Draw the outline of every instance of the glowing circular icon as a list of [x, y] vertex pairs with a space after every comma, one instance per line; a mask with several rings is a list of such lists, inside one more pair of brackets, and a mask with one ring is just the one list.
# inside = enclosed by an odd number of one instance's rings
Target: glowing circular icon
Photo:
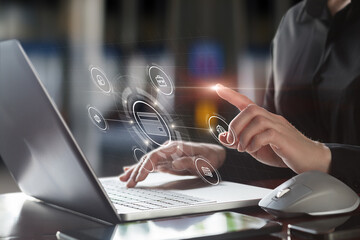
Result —
[[137, 124], [141, 130], [149, 140], [159, 146], [165, 146], [171, 143], [171, 134], [166, 122], [156, 109], [148, 103], [141, 100], [139, 100], [134, 102], [132, 109], [133, 116]]
[[149, 77], [153, 86], [155, 89], [163, 94], [168, 96], [172, 94], [174, 90], [174, 87], [171, 79], [162, 69], [157, 66], [154, 65], [150, 67], [149, 66], [148, 71]]
[[[233, 130], [231, 129], [229, 129], [229, 125], [226, 123], [224, 119], [218, 116], [214, 115], [215, 116], [211, 116], [208, 120], [209, 130], [212, 136], [220, 143], [228, 147], [232, 146], [236, 141], [236, 136]], [[229, 133], [227, 134], [231, 134], [233, 138], [233, 142], [229, 144], [223, 143], [219, 141], [219, 135], [224, 133], [227, 132]]]
[[[147, 153], [143, 150], [139, 148], [134, 148], [133, 153], [134, 158], [137, 163], [142, 162], [144, 161], [144, 157], [146, 154]], [[152, 169], [150, 170], [144, 167], [145, 170], [149, 172], [153, 172], [154, 170], [154, 165], [152, 161], [150, 160], [152, 159], [148, 159], [148, 162], [149, 160], [152, 166]]]
[[[178, 144], [180, 148], [172, 148], [167, 145], [171, 143], [191, 141], [189, 134], [185, 128], [177, 127], [184, 125], [178, 115], [173, 112], [170, 114], [164, 106], [152, 95], [142, 89], [138, 88], [126, 87], [121, 93], [120, 97], [122, 100], [122, 104], [124, 111], [125, 121], [129, 123], [124, 125], [128, 130], [129, 135], [133, 138], [139, 148], [151, 151], [159, 147], [160, 145], [166, 148], [159, 154], [163, 159], [174, 160], [182, 156], [181, 150], [183, 149], [183, 144]], [[143, 126], [137, 122], [141, 122], [136, 113], [138, 112], [147, 112], [154, 113], [162, 125], [166, 133], [166, 136], [160, 136], [145, 134]], [[139, 81], [139, 79], [128, 76], [122, 76], [117, 80], [124, 82], [130, 82]], [[152, 106], [157, 112], [157, 113], [147, 105], [140, 102], [136, 103], [138, 101], [145, 102]], [[149, 138], [149, 135], [152, 140], [156, 141], [158, 144], [153, 143]], [[159, 162], [157, 162], [155, 167], [159, 166]], [[115, 92], [112, 94], [119, 94], [119, 92]], [[156, 117], [154, 121], [158, 124]], [[135, 103], [135, 109], [133, 107]]]
[[220, 182], [220, 175], [216, 169], [206, 160], [204, 158], [198, 157], [195, 161], [195, 166], [199, 176], [201, 177], [203, 181], [209, 184], [214, 185], [218, 185]]
[[100, 112], [94, 107], [90, 107], [92, 106], [88, 107], [88, 113], [89, 117], [95, 126], [96, 126], [100, 129], [104, 131], [108, 129], [108, 126], [106, 121]]
[[98, 88], [103, 92], [106, 93], [110, 93], [112, 88], [110, 82], [103, 71], [99, 68], [95, 67], [91, 67], [90, 70], [90, 71], [93, 81]]

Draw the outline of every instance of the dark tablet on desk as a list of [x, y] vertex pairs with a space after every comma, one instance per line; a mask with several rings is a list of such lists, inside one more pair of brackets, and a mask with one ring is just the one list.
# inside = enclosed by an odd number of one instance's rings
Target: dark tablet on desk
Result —
[[169, 219], [163, 219], [147, 221], [127, 223], [105, 228], [88, 229], [76, 231], [65, 231], [57, 233], [57, 237], [62, 240], [85, 239], [92, 240], [96, 239], [113, 240], [122, 239], [126, 240], [131, 239], [163, 240], [174, 239], [234, 239], [245, 238], [259, 236], [281, 231], [282, 227], [281, 224], [258, 218], [232, 212], [218, 212], [218, 213], [199, 215], [187, 216]]
[[334, 240], [339, 239], [360, 239], [360, 215], [346, 215], [330, 217], [331, 218], [320, 219], [292, 224], [289, 225], [290, 233], [299, 239], [330, 239]]

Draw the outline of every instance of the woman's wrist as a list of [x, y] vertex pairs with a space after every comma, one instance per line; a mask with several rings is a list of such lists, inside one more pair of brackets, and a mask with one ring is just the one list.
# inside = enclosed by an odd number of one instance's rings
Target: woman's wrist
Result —
[[[311, 145], [313, 145], [313, 147], [308, 148], [307, 154], [303, 155], [302, 157], [308, 158], [306, 159], [302, 159], [301, 164], [294, 168], [292, 168], [295, 172], [299, 174], [308, 171], [315, 170], [327, 173], [329, 173], [331, 160], [331, 152], [329, 148], [324, 144], [316, 141], [312, 141]], [[299, 160], [298, 165], [300, 162]]]
[[323, 171], [321, 172], [329, 173], [330, 169], [331, 159], [331, 152], [329, 148], [324, 144], [319, 142], [316, 143], [319, 145], [320, 153], [320, 155], [318, 159], [318, 164], [316, 164], [317, 168], [316, 170]]

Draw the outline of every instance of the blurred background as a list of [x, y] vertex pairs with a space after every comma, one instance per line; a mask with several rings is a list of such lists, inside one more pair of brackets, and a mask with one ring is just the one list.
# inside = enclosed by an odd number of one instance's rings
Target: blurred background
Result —
[[[90, 162], [98, 176], [116, 175], [122, 172], [122, 165], [133, 164], [132, 148], [136, 145], [136, 141], [129, 140], [128, 134], [120, 124], [109, 126], [118, 131], [110, 131], [105, 134], [95, 130], [84, 114], [79, 117], [79, 112], [85, 104], [95, 99], [84, 99], [79, 82], [85, 85], [83, 72], [93, 65], [101, 67], [107, 75], [110, 81], [119, 81], [124, 76], [132, 76], [125, 81], [127, 85], [140, 86], [146, 84], [144, 69], [150, 64], [155, 63], [161, 66], [173, 80], [175, 87], [174, 95], [169, 99], [160, 100], [171, 113], [176, 113], [184, 126], [188, 126], [188, 133], [192, 141], [215, 142], [208, 132], [204, 133], [207, 115], [217, 113], [229, 121], [238, 113], [232, 106], [219, 100], [215, 94], [208, 91], [209, 87], [219, 82], [238, 90], [259, 104], [263, 102], [263, 92], [269, 70], [271, 41], [278, 25], [287, 9], [300, 1], [294, 0], [132, 0], [56, 0], [50, 1], [0, 0], [0, 41], [15, 38], [20, 41], [48, 91], [68, 123], [80, 145], [87, 154]], [[19, 191], [0, 158], [0, 193]], [[95, 98], [104, 109], [111, 109], [111, 101]]]

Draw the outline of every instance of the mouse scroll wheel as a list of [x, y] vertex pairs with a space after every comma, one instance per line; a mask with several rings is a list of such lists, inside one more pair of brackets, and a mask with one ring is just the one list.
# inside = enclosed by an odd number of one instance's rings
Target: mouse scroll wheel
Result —
[[278, 192], [277, 192], [276, 196], [277, 198], [281, 198], [283, 196], [291, 190], [290, 188], [287, 188], [283, 189]]

